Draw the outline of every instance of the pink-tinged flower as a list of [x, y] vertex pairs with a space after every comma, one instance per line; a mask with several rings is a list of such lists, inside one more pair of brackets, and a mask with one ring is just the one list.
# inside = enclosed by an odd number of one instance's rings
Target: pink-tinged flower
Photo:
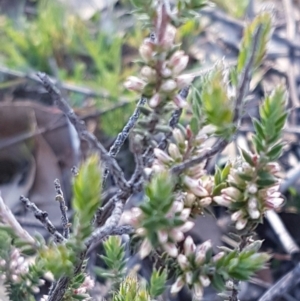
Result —
[[166, 252], [172, 257], [177, 257], [178, 255], [178, 249], [177, 249], [175, 244], [171, 243], [166, 243], [162, 245], [164, 246], [163, 247]]
[[167, 67], [163, 67], [161, 70], [161, 74], [163, 78], [168, 78], [172, 76], [172, 71], [171, 69]]
[[156, 233], [158, 234], [158, 239], [161, 244], [162, 244], [166, 243], [168, 239], [168, 235], [166, 231], [160, 230]]
[[199, 283], [194, 283], [193, 287], [194, 299], [197, 300], [202, 300], [203, 294], [203, 288], [201, 284]]
[[205, 260], [206, 254], [202, 252], [199, 252], [199, 250], [196, 254], [195, 258], [195, 262], [197, 265], [201, 265]]
[[235, 226], [237, 230], [241, 230], [245, 228], [247, 224], [247, 220], [245, 219], [240, 219], [237, 221]]
[[185, 54], [184, 52], [185, 51], [179, 50], [175, 52], [171, 57], [169, 61], [169, 64], [167, 64], [171, 67], [173, 67], [178, 64], [181, 59]]
[[178, 242], [182, 241], [184, 239], [184, 235], [183, 232], [177, 229], [172, 229], [169, 234], [169, 235], [173, 241]]
[[194, 76], [191, 74], [181, 74], [183, 75], [179, 75], [176, 79], [177, 85], [179, 89], [185, 88], [186, 87], [190, 85], [194, 79]]
[[190, 208], [186, 208], [182, 210], [180, 214], [180, 218], [185, 221], [186, 220], [187, 220], [190, 215], [191, 211], [191, 210]]
[[194, 222], [190, 221], [185, 222], [182, 226], [180, 226], [177, 228], [184, 233], [189, 231], [193, 228], [194, 224]]
[[165, 172], [166, 168], [165, 170], [165, 166], [159, 163], [155, 163], [157, 164], [153, 164], [152, 169], [155, 174], [159, 174], [160, 173]]
[[242, 197], [242, 194], [240, 190], [234, 187], [228, 187], [221, 190], [221, 191], [225, 198], [227, 196], [235, 200], [237, 200]]
[[141, 56], [143, 60], [147, 63], [151, 61], [153, 56], [153, 45], [152, 47], [150, 43], [145, 42], [140, 46], [139, 51]]
[[157, 159], [163, 163], [169, 163], [173, 162], [173, 159], [166, 153], [162, 150], [158, 148], [155, 148], [154, 150], [154, 154]]
[[160, 89], [162, 92], [168, 93], [173, 92], [176, 88], [177, 90], [177, 85], [175, 81], [171, 79], [166, 80], [161, 86]]
[[276, 162], [269, 162], [271, 163], [267, 163], [266, 168], [266, 170], [274, 175], [275, 175], [279, 172], [280, 172], [281, 169], [279, 164]]
[[[203, 167], [204, 167], [203, 165], [199, 164], [195, 166], [188, 169], [188, 175], [192, 178], [197, 180], [204, 175], [205, 175], [206, 172]], [[204, 188], [204, 185], [203, 186]]]
[[155, 70], [148, 66], [144, 66], [141, 70], [141, 77], [147, 81], [148, 82], [152, 82], [156, 79], [156, 75], [157, 75]]
[[251, 194], [256, 194], [258, 190], [257, 186], [253, 183], [250, 183], [247, 188], [248, 192]]
[[196, 198], [196, 196], [192, 193], [187, 193], [185, 197], [184, 202], [185, 206], [190, 207], [192, 207], [194, 205]]
[[187, 284], [192, 284], [193, 280], [193, 273], [192, 272], [189, 272], [185, 273], [185, 280]]
[[185, 138], [181, 131], [182, 130], [180, 130], [177, 128], [175, 128], [172, 133], [174, 138], [178, 144], [184, 144], [185, 142]]
[[258, 203], [257, 199], [254, 197], [253, 197], [249, 199], [248, 206], [249, 209], [257, 209]]
[[231, 219], [234, 223], [235, 222], [238, 220], [243, 218], [244, 214], [245, 213], [241, 210], [239, 210], [235, 212], [231, 215]]
[[140, 228], [136, 229], [136, 234], [139, 236], [145, 236], [147, 234], [147, 230], [144, 228]]
[[204, 187], [207, 191], [212, 192], [214, 184], [214, 182], [211, 177], [208, 177], [206, 178], [202, 181], [203, 188]]
[[169, 213], [174, 214], [178, 212], [181, 212], [183, 210], [184, 206], [183, 202], [179, 201], [175, 201], [172, 203], [171, 210], [170, 208]]
[[199, 277], [199, 279], [203, 287], [205, 287], [209, 286], [211, 282], [209, 278], [207, 276], [203, 275]]
[[144, 239], [144, 240], [140, 248], [139, 255], [140, 253], [140, 258], [143, 259], [149, 255], [152, 249], [152, 246], [149, 240], [148, 239]]
[[248, 211], [249, 214], [252, 219], [258, 219], [260, 217], [260, 213], [257, 209], [253, 209], [249, 208]]
[[206, 241], [200, 245], [198, 246], [197, 251], [198, 252], [202, 252], [206, 254], [212, 247], [212, 245], [211, 240], [208, 240]]
[[172, 293], [170, 294], [175, 294], [177, 293], [184, 287], [185, 283], [183, 277], [181, 276], [182, 277], [178, 277], [176, 281], [172, 286], [170, 292]]
[[142, 92], [146, 84], [144, 81], [136, 77], [132, 76], [130, 76], [125, 82], [124, 84], [125, 88], [138, 92]]
[[182, 95], [176, 94], [173, 98], [173, 100], [175, 104], [178, 108], [185, 108], [187, 105], [187, 101], [182, 97], [180, 96]]
[[221, 196], [215, 196], [214, 198], [213, 196], [213, 201], [219, 205], [221, 206], [230, 207], [230, 206], [232, 202], [229, 200], [223, 198], [225, 197]]
[[179, 60], [178, 64], [174, 65], [173, 68], [173, 74], [175, 75], [179, 74], [184, 70], [185, 70], [188, 64], [189, 58], [186, 54], [185, 56], [184, 56]]
[[238, 172], [237, 171], [232, 169], [229, 175], [228, 176], [228, 181], [232, 183], [235, 183], [237, 185], [243, 185], [244, 183], [244, 181], [238, 176]]
[[266, 200], [267, 206], [272, 209], [276, 209], [281, 207], [283, 205], [284, 201], [284, 199], [282, 198], [271, 198]]
[[173, 144], [175, 143], [170, 143], [168, 147], [168, 150], [169, 154], [174, 160], [182, 158], [182, 156], [177, 146], [178, 145]]
[[225, 252], [220, 252], [214, 256], [213, 257], [213, 261], [216, 262], [220, 260], [222, 257], [223, 259], [223, 257], [225, 254]]
[[149, 101], [149, 106], [153, 108], [157, 107], [161, 102], [162, 101], [162, 97], [157, 93], [153, 95]]
[[172, 47], [175, 39], [176, 33], [176, 28], [173, 26], [169, 24], [168, 24], [166, 29], [165, 32], [164, 36], [162, 40], [161, 45], [164, 48], [162, 49], [168, 50]]
[[181, 269], [181, 270], [185, 270], [189, 267], [189, 263], [187, 259], [187, 257], [182, 254], [179, 254], [177, 258], [177, 260]]
[[201, 197], [205, 197], [209, 195], [208, 191], [201, 185], [199, 181], [193, 179], [187, 176], [185, 176], [184, 179], [184, 184], [186, 185], [190, 192], [194, 193], [197, 196]]
[[189, 256], [195, 253], [196, 247], [191, 236], [189, 236], [185, 239], [184, 244], [184, 252], [186, 256]]
[[202, 206], [205, 207], [210, 205], [212, 201], [212, 198], [210, 197], [205, 197], [199, 200], [198, 199], [198, 203]]

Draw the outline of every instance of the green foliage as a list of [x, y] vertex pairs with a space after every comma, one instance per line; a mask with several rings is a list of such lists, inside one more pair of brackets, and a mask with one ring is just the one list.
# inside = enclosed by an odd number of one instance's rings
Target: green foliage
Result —
[[114, 284], [119, 284], [124, 277], [126, 270], [125, 248], [121, 242], [121, 238], [117, 236], [110, 236], [103, 244], [104, 249], [106, 255], [99, 255], [104, 261], [107, 266], [107, 270], [99, 267], [95, 267], [96, 274], [102, 277], [112, 280]]
[[154, 298], [158, 297], [159, 296], [165, 291], [167, 278], [167, 271], [165, 270], [158, 270], [154, 269], [152, 272], [148, 290], [151, 297]]
[[175, 214], [174, 218], [170, 218], [167, 214], [171, 208], [174, 202], [173, 191], [174, 187], [173, 180], [168, 173], [162, 173], [152, 178], [151, 182], [147, 185], [145, 190], [146, 196], [146, 200], [140, 207], [144, 215], [144, 217], [141, 223], [141, 227], [146, 229], [147, 234], [147, 238], [152, 242], [152, 246], [159, 246], [158, 237], [158, 230], [164, 230], [167, 232], [176, 227], [183, 225], [185, 221], [180, 218], [180, 214]]
[[66, 275], [70, 276], [73, 272], [74, 268], [74, 264], [77, 261], [76, 256], [74, 251], [65, 244], [57, 245], [52, 244], [48, 247], [43, 248], [39, 250], [39, 259], [41, 263], [46, 271], [50, 271], [53, 275], [56, 280], [61, 276]]
[[223, 9], [227, 12], [232, 16], [237, 17], [243, 17], [249, 4], [249, 0], [238, 0], [240, 1], [232, 0], [223, 1], [221, 0], [211, 0], [211, 2], [215, 3], [219, 7]]
[[92, 220], [97, 209], [101, 204], [100, 195], [101, 197], [102, 181], [101, 171], [100, 167], [98, 155], [92, 155], [80, 167], [78, 176], [75, 178], [73, 188], [73, 194], [72, 207], [75, 211], [78, 221], [75, 227], [74, 231], [74, 235], [78, 240], [83, 240], [89, 236], [92, 230], [91, 220]]
[[255, 241], [247, 246], [244, 250], [240, 251], [236, 250], [230, 250], [224, 247], [219, 247], [226, 253], [214, 263], [215, 267], [214, 273], [212, 277], [212, 284], [216, 289], [220, 291], [224, 290], [226, 281], [232, 278], [243, 281], [249, 280], [249, 278], [264, 267], [266, 263], [270, 258], [270, 255], [266, 253], [257, 253], [261, 246], [262, 241]]
[[28, 71], [36, 70], [47, 73], [56, 77], [60, 80], [87, 85], [98, 90], [101, 89], [109, 92], [110, 96], [116, 101], [123, 90], [121, 82], [125, 75], [123, 75], [121, 56], [122, 46], [122, 37], [116, 34], [109, 35], [96, 29], [96, 24], [86, 22], [82, 21], [79, 17], [73, 14], [62, 4], [57, 1], [45, 1], [39, 1], [36, 17], [30, 20], [24, 20], [21, 27], [16, 28], [10, 20], [4, 18], [4, 25], [0, 34], [0, 61], [7, 66]]
[[253, 137], [253, 142], [257, 153], [262, 155], [265, 160], [272, 161], [276, 161], [280, 156], [282, 151], [283, 145], [281, 141], [282, 130], [285, 124], [288, 113], [286, 110], [286, 106], [287, 98], [285, 90], [283, 86], [280, 86], [269, 96], [266, 97], [264, 101], [260, 107], [260, 121], [256, 119], [253, 119], [253, 123], [255, 130], [255, 134]]
[[241, 73], [243, 69], [244, 69], [252, 51], [253, 37], [258, 29], [258, 28], [262, 28], [261, 29], [258, 46], [255, 51], [255, 55], [253, 67], [255, 70], [261, 64], [266, 52], [267, 43], [269, 39], [271, 34], [272, 22], [270, 13], [265, 12], [258, 15], [245, 29], [243, 37], [241, 44], [239, 56], [238, 55], [237, 72]]
[[[212, 125], [216, 127], [216, 134], [221, 136], [225, 138], [230, 138], [234, 130], [233, 123], [234, 112], [233, 107], [233, 103], [228, 95], [227, 90], [228, 88], [224, 78], [223, 69], [222, 71], [221, 65], [217, 65], [215, 69], [207, 76], [202, 80], [201, 85], [201, 90], [200, 94], [195, 95], [197, 98], [197, 103], [202, 103], [206, 124]], [[197, 105], [193, 105], [194, 111]], [[198, 115], [201, 113], [197, 113]]]
[[142, 287], [138, 281], [136, 276], [134, 275], [132, 276], [130, 275], [125, 278], [125, 280], [121, 283], [120, 288], [113, 296], [112, 301], [149, 301], [151, 300], [149, 294], [146, 289]]

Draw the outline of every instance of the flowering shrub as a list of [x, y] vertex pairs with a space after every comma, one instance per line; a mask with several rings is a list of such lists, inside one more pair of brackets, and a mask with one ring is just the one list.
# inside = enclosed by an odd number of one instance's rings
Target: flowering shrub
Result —
[[[285, 87], [279, 87], [262, 101], [259, 110], [259, 120], [253, 119], [255, 132], [252, 138], [252, 151], [240, 149], [240, 156], [229, 160], [223, 169], [216, 166], [214, 174], [208, 172], [206, 164], [209, 158], [222, 151], [233, 140], [240, 125], [252, 75], [262, 63], [271, 30], [271, 14], [262, 11], [245, 29], [238, 60], [235, 66], [230, 68], [219, 62], [209, 73], [193, 83], [195, 77], [186, 71], [190, 59], [176, 43], [177, 29], [191, 17], [198, 17], [197, 10], [206, 5], [206, 1], [192, 0], [177, 0], [174, 8], [168, 1], [132, 0], [137, 13], [143, 19], [150, 34], [143, 42], [139, 49], [142, 67], [139, 76], [130, 76], [124, 84], [126, 88], [140, 94], [137, 108], [109, 151], [88, 131], [46, 75], [39, 74], [41, 81], [58, 106], [67, 116], [81, 138], [87, 140], [94, 154], [83, 163], [74, 178], [72, 208], [74, 212], [73, 222], [69, 222], [59, 181], [54, 182], [62, 214], [63, 233], [58, 232], [49, 220], [48, 215], [24, 197], [19, 198], [52, 235], [52, 241], [46, 243], [43, 238], [30, 236], [19, 224], [0, 198], [1, 208], [0, 213], [2, 229], [0, 267], [10, 300], [30, 300], [37, 291], [46, 272], [51, 275], [52, 286], [47, 294], [41, 300], [55, 301], [62, 300], [89, 300], [89, 289], [94, 288], [94, 280], [87, 274], [86, 266], [89, 256], [99, 243], [103, 242], [105, 254], [100, 257], [106, 262], [107, 269], [99, 268], [95, 270], [97, 274], [110, 280], [111, 288], [106, 297], [112, 300], [154, 300], [168, 290], [175, 295], [186, 285], [197, 301], [202, 299], [205, 287], [211, 285], [229, 300], [236, 300], [236, 290], [240, 280], [247, 280], [256, 272], [264, 267], [270, 256], [259, 252], [262, 242], [253, 240], [252, 234], [267, 210], [279, 208], [285, 202], [279, 191], [279, 166], [277, 161], [282, 151], [281, 133], [287, 117]], [[220, 253], [214, 253], [210, 239], [197, 246], [187, 233], [195, 226], [193, 220], [214, 206], [222, 206], [226, 208], [240, 238], [240, 246], [235, 249], [220, 247]], [[134, 268], [128, 268], [125, 247], [118, 236], [124, 235], [137, 246], [139, 258], [153, 257], [160, 269], [153, 269], [149, 282], [145, 285]], [[114, 158], [129, 134], [137, 166], [130, 180], [126, 180], [120, 167]], [[117, 193], [104, 205], [101, 200], [101, 192], [108, 174], [112, 176], [118, 189]], [[144, 192], [143, 202], [138, 206], [124, 212], [124, 206], [131, 195], [137, 192]], [[183, 123], [178, 122], [184, 108], [192, 112]], [[30, 264], [25, 262], [25, 256], [30, 253], [34, 257]], [[15, 240], [7, 240], [8, 230]], [[229, 289], [229, 282], [235, 284]]]

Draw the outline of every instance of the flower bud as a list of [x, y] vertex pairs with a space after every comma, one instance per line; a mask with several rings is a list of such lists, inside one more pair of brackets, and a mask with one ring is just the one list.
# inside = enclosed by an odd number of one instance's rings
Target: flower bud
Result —
[[144, 236], [148, 233], [147, 232], [145, 228], [139, 228], [136, 230], [136, 234], [139, 236]]
[[191, 74], [181, 74], [183, 75], [179, 75], [176, 79], [176, 82], [179, 89], [185, 88], [186, 87], [190, 85], [194, 79], [194, 76]]
[[199, 206], [205, 207], [210, 205], [212, 201], [212, 198], [210, 197], [205, 197], [199, 200], [198, 199], [198, 203], [201, 205]]
[[185, 197], [184, 203], [186, 205], [184, 206], [191, 207], [193, 206], [196, 199], [196, 196], [195, 195], [191, 193], [187, 193]]
[[168, 78], [172, 76], [172, 70], [170, 68], [164, 67], [163, 67], [161, 71], [161, 74], [163, 78]]
[[163, 49], [168, 50], [172, 47], [175, 39], [176, 33], [176, 28], [173, 26], [169, 24], [168, 24], [166, 29], [165, 32], [164, 36], [161, 42], [161, 47], [162, 45]]
[[194, 254], [194, 253], [196, 249], [196, 247], [194, 243], [192, 238], [189, 236], [185, 239], [184, 244], [184, 253], [186, 256], [190, 256], [190, 255]]
[[170, 213], [174, 213], [181, 212], [183, 210], [184, 206], [183, 202], [179, 201], [174, 201], [172, 204], [171, 209], [169, 211]]
[[203, 288], [201, 284], [199, 283], [194, 283], [193, 288], [194, 296], [196, 300], [202, 300], [203, 294]]
[[219, 205], [221, 206], [230, 207], [231, 203], [231, 201], [226, 199], [225, 200], [223, 196], [215, 196], [214, 198], [213, 196], [213, 201]]
[[244, 216], [244, 214], [242, 210], [239, 210], [235, 212], [231, 215], [231, 219], [234, 223], [235, 222], [240, 219]]
[[247, 224], [247, 220], [245, 219], [240, 219], [237, 221], [235, 226], [237, 230], [241, 230], [245, 228]]
[[151, 61], [153, 56], [153, 49], [150, 44], [150, 43], [145, 42], [140, 46], [139, 51], [141, 56], [143, 60], [147, 63]]
[[252, 219], [258, 219], [260, 217], [260, 213], [257, 209], [253, 209], [249, 208], [248, 211], [249, 214]]
[[182, 276], [180, 277], [178, 277], [176, 281], [172, 286], [170, 292], [172, 293], [170, 294], [175, 294], [179, 292], [183, 287], [185, 284], [185, 283]]
[[266, 170], [274, 175], [276, 175], [279, 171], [280, 173], [281, 168], [280, 170], [280, 165], [276, 162], [269, 162], [271, 163], [267, 163], [266, 168]]
[[242, 194], [240, 190], [234, 187], [228, 187], [226, 188], [225, 188], [221, 190], [222, 194], [224, 194], [224, 196], [227, 196], [235, 200], [237, 200], [242, 197]]
[[172, 229], [169, 234], [169, 235], [173, 241], [178, 242], [182, 241], [184, 239], [184, 235], [183, 232], [177, 229]]
[[203, 286], [204, 287], [205, 287], [209, 286], [211, 282], [209, 278], [206, 276], [203, 275], [199, 277], [199, 279], [201, 283]]
[[185, 222], [182, 226], [180, 226], [177, 228], [184, 233], [189, 231], [193, 228], [194, 224], [194, 222], [190, 221]]
[[156, 78], [156, 71], [148, 66], [144, 66], [141, 70], [141, 77], [147, 81], [149, 82], [153, 82]]
[[168, 239], [168, 235], [166, 231], [160, 230], [156, 233], [158, 234], [158, 239], [161, 244], [162, 244], [166, 243]]
[[149, 255], [152, 249], [152, 246], [149, 240], [148, 239], [144, 239], [143, 243], [142, 244], [139, 252], [141, 259], [143, 259]]
[[171, 243], [167, 243], [163, 244], [163, 247], [166, 252], [172, 257], [177, 257], [178, 253], [178, 250], [175, 244]]
[[124, 84], [125, 88], [138, 92], [142, 92], [146, 84], [144, 81], [139, 79], [139, 78], [132, 76], [130, 76], [125, 82]]
[[185, 275], [186, 283], [188, 284], [192, 284], [193, 280], [193, 273], [191, 272], [187, 272]]
[[250, 194], [254, 194], [258, 191], [257, 186], [253, 183], [251, 183], [249, 184], [247, 189]]
[[153, 108], [157, 107], [161, 102], [162, 100], [161, 96], [157, 93], [153, 95], [149, 101], [149, 106]]
[[182, 156], [179, 151], [178, 147], [173, 143], [170, 143], [168, 149], [168, 151], [170, 155], [174, 160], [182, 158]]
[[169, 93], [174, 91], [177, 87], [177, 85], [175, 81], [171, 79], [166, 80], [163, 84], [162, 84], [160, 88], [162, 92]]
[[189, 218], [191, 211], [191, 209], [189, 208], [185, 208], [185, 210], [184, 208], [180, 214], [180, 218], [185, 221], [186, 220]]
[[179, 254], [177, 258], [177, 260], [181, 269], [184, 270], [188, 268], [189, 267], [189, 263], [187, 259], [187, 257], [182, 254]]
[[154, 150], [154, 154], [157, 159], [163, 163], [169, 163], [173, 162], [173, 159], [166, 153], [162, 150], [158, 148], [155, 148]]
[[193, 179], [187, 176], [185, 176], [184, 179], [184, 184], [186, 185], [190, 192], [194, 193], [197, 196], [201, 197], [205, 197], [209, 195], [207, 191], [202, 186], [199, 181]]
[[178, 144], [184, 144], [185, 140], [185, 138], [181, 131], [182, 130], [180, 130], [177, 128], [175, 128], [172, 133], [174, 138]]
[[185, 108], [187, 105], [187, 101], [182, 97], [178, 94], [176, 94], [173, 98], [173, 100], [175, 104], [178, 108]]
[[216, 262], [220, 260], [222, 257], [223, 259], [223, 257], [225, 254], [225, 252], [220, 252], [214, 256], [213, 257], [213, 261]]
[[174, 65], [177, 65], [182, 57], [183, 57], [185, 53], [183, 52], [185, 51], [179, 50], [175, 52], [171, 57], [169, 61], [169, 64], [167, 64], [171, 67], [174, 67]]
[[173, 68], [173, 74], [178, 75], [176, 74], [180, 74], [183, 70], [185, 70], [188, 64], [189, 58], [187, 55], [183, 56], [178, 62], [178, 64], [174, 65]]

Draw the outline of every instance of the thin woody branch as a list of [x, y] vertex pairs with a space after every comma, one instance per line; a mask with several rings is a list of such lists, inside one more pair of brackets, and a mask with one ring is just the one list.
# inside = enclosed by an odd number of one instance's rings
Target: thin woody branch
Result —
[[119, 166], [114, 158], [111, 158], [109, 154], [101, 143], [97, 139], [94, 135], [87, 131], [86, 127], [83, 121], [80, 120], [73, 110], [62, 96], [59, 90], [55, 87], [46, 74], [42, 73], [38, 73], [38, 76], [41, 80], [45, 88], [51, 96], [61, 111], [67, 116], [70, 121], [74, 126], [79, 136], [84, 139], [95, 149], [100, 153], [102, 159], [105, 163], [107, 167], [110, 171], [118, 187], [124, 191], [128, 190], [129, 186], [125, 179], [123, 172]]
[[27, 208], [31, 211], [32, 211], [37, 220], [38, 220], [42, 223], [44, 227], [54, 238], [57, 243], [61, 243], [65, 241], [65, 240], [64, 236], [60, 234], [50, 220], [47, 212], [41, 210], [33, 203], [27, 198], [21, 195], [20, 200], [25, 206]]
[[[115, 141], [111, 147], [109, 151], [109, 155], [113, 158], [115, 158], [119, 152], [126, 139], [127, 139], [129, 134], [131, 130], [135, 125], [140, 115], [140, 111], [139, 107], [144, 105], [145, 104], [147, 100], [145, 97], [141, 97], [134, 112], [123, 129], [118, 135]], [[103, 179], [104, 184], [109, 174], [109, 169], [107, 168], [106, 167], [104, 172]]]

